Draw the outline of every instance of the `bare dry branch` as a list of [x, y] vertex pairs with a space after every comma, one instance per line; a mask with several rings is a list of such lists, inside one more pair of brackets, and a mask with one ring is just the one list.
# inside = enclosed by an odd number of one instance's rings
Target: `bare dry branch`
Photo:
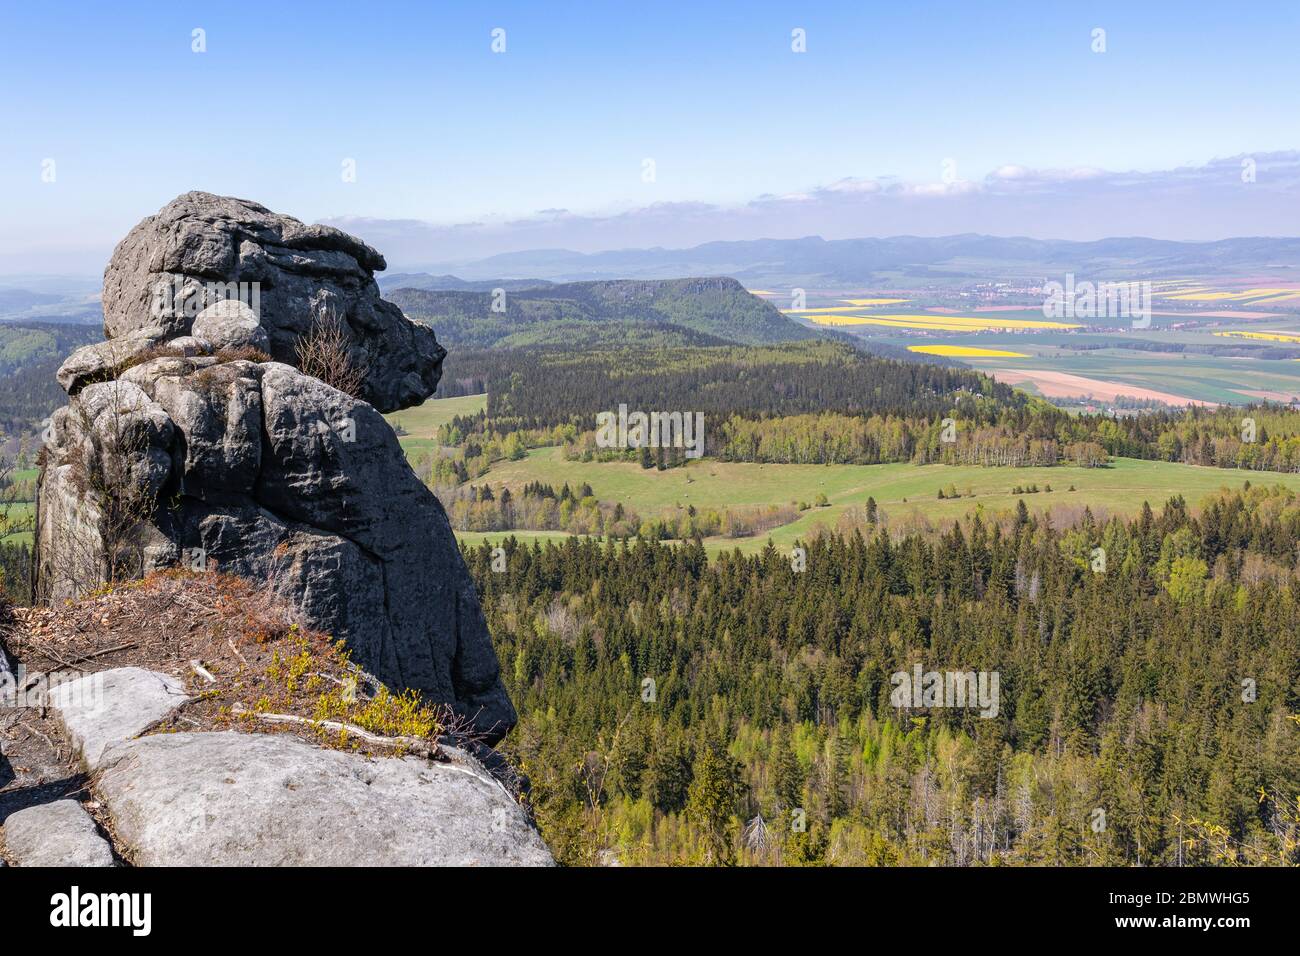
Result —
[[354, 357], [350, 333], [344, 320], [332, 311], [323, 311], [316, 319], [311, 329], [297, 340], [295, 351], [299, 366], [302, 371], [353, 397], [360, 397], [368, 376], [368, 366]]

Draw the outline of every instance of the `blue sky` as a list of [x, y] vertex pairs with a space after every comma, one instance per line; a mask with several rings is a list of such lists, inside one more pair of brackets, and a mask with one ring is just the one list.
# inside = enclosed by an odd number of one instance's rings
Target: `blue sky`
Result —
[[[1035, 180], [1080, 181], [1070, 170], [1157, 173], [1203, 166], [1216, 158], [1280, 154], [1300, 146], [1295, 50], [1300, 47], [1300, 3], [1139, 3], [435, 3], [11, 3], [0, 21], [0, 272], [95, 269], [132, 223], [192, 187], [244, 196], [307, 220], [354, 222], [379, 235], [396, 220], [491, 226], [465, 248], [484, 253], [537, 242], [575, 246], [679, 244], [793, 229], [793, 234], [975, 231], [1088, 237], [1119, 232], [1194, 238], [1241, 232], [1277, 233], [1295, 207], [1294, 193], [1242, 202], [1239, 190], [1222, 210], [1210, 199], [1153, 207], [1133, 228], [1108, 229], [1094, 200], [1035, 215], [1031, 201], [958, 203], [832, 214], [815, 206], [783, 218], [745, 213], [775, 197], [804, 201], [865, 183], [926, 186], [1013, 181], [1007, 166], [1034, 172]], [[456, 241], [430, 238], [425, 258], [447, 257]], [[790, 51], [794, 27], [806, 29], [807, 53]], [[491, 30], [506, 30], [506, 53], [491, 52]], [[206, 30], [206, 53], [190, 51], [194, 28]], [[1092, 52], [1092, 30], [1106, 30], [1106, 53]], [[655, 228], [640, 229], [646, 206], [660, 211]], [[356, 160], [356, 182], [343, 182], [343, 160]], [[533, 227], [570, 216], [568, 231]], [[55, 182], [40, 181], [46, 159], [54, 159]], [[656, 163], [653, 183], [641, 175], [647, 157]]]

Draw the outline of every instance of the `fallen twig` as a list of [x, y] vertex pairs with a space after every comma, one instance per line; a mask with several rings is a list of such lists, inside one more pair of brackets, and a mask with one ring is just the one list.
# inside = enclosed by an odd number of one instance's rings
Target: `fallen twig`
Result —
[[194, 673], [202, 678], [209, 683], [216, 683], [217, 679], [205, 668], [204, 668], [199, 660], [190, 660], [190, 666]]
[[46, 644], [35, 648], [37, 653], [45, 657], [52, 659], [66, 667], [75, 668], [75, 662], [68, 661], [57, 654], [50, 648]]
[[25, 722], [21, 722], [22, 727], [44, 740], [54, 753], [57, 755], [59, 750], [48, 736]]
[[138, 646], [138, 642], [130, 642], [93, 652], [76, 658], [70, 662], [63, 662], [70, 666], [104, 656], [108, 654], [123, 650], [134, 648]]

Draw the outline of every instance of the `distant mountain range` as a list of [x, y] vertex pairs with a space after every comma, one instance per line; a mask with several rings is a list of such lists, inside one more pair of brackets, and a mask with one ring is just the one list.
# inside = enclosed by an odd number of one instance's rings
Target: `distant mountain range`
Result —
[[[932, 238], [905, 236], [824, 241], [821, 237], [712, 242], [685, 249], [646, 248], [587, 253], [556, 249], [514, 252], [417, 271], [406, 269], [377, 277], [382, 292], [415, 317], [435, 318], [440, 336], [471, 344], [563, 343], [576, 322], [585, 341], [597, 334], [596, 326], [612, 318], [655, 325], [684, 344], [702, 335], [751, 344], [804, 338], [816, 334], [782, 316], [774, 307], [747, 294], [742, 286], [755, 289], [952, 288], [983, 282], [1024, 280], [1035, 284], [1073, 272], [1080, 280], [1166, 279], [1300, 281], [1300, 238], [1249, 237], [1200, 242], [1124, 237], [1082, 242], [970, 234]], [[0, 321], [101, 322], [97, 277], [8, 276], [0, 278]], [[503, 316], [484, 307], [493, 290], [501, 288], [522, 307]], [[625, 334], [608, 328], [598, 333], [604, 340]], [[682, 276], [726, 277], [730, 283]], [[672, 280], [667, 284], [649, 286], [651, 280]]]
[[[727, 276], [749, 288], [775, 289], [954, 287], [980, 282], [1028, 280], [1036, 283], [1072, 272], [1080, 279], [1130, 280], [1171, 278], [1300, 280], [1300, 238], [1246, 237], [1200, 242], [1121, 237], [1084, 242], [966, 234], [931, 238], [910, 236], [829, 240], [818, 237], [712, 242], [684, 249], [650, 248], [584, 253], [561, 249], [543, 249], [506, 253], [480, 259], [431, 265], [418, 271], [407, 268], [377, 277], [385, 296], [400, 289], [478, 293], [539, 291], [559, 283], [623, 280], [678, 279], [685, 276]], [[99, 322], [98, 277], [0, 276], [0, 321], [27, 320]]]
[[675, 277], [686, 275], [726, 275], [753, 287], [802, 285], [839, 287], [920, 283], [942, 285], [994, 280], [1039, 279], [1069, 272], [1091, 279], [1224, 278], [1270, 275], [1276, 279], [1300, 279], [1300, 238], [1237, 238], [1206, 242], [1187, 242], [1132, 237], [1081, 242], [967, 234], [934, 238], [903, 237], [826, 240], [819, 237], [713, 242], [686, 249], [629, 249], [592, 253], [547, 249], [507, 253], [472, 261], [439, 265], [434, 271], [454, 272], [457, 283], [527, 277], [526, 282]]
[[12, 275], [0, 277], [0, 322], [25, 321], [39, 321], [59, 323], [99, 323], [102, 319], [98, 295], [102, 280], [98, 277], [64, 276]]
[[473, 281], [464, 280], [454, 275], [431, 275], [427, 273], [397, 273], [378, 276], [377, 282], [383, 294], [398, 289], [411, 289], [437, 291], [470, 291], [489, 292], [499, 287], [509, 291], [546, 287], [555, 284], [545, 279], [502, 279], [496, 278]]
[[400, 288], [384, 295], [412, 318], [429, 322], [446, 345], [465, 347], [511, 347], [541, 345], [577, 346], [632, 344], [677, 345], [766, 344], [818, 337], [817, 333], [789, 319], [773, 305], [753, 295], [733, 278], [718, 277], [663, 280], [620, 280], [547, 285], [504, 292], [500, 297], [491, 292]]

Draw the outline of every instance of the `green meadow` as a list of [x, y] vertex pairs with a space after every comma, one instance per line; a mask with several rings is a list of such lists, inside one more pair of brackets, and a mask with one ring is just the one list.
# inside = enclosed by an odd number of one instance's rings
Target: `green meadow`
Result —
[[[0, 526], [0, 531], [11, 528], [28, 528], [34, 518], [34, 501], [20, 499], [13, 501], [3, 508], [3, 522]], [[12, 483], [25, 485], [33, 490], [38, 474], [38, 469], [30, 468], [15, 471], [9, 476]], [[29, 529], [0, 534], [0, 540], [12, 543], [31, 542], [32, 535]]]
[[[723, 462], [705, 458], [662, 472], [629, 462], [592, 463], [565, 460], [558, 447], [534, 448], [525, 460], [495, 464], [484, 480], [493, 486], [515, 489], [532, 480], [556, 486], [590, 484], [598, 500], [621, 503], [648, 519], [667, 509], [692, 505], [697, 508], [813, 502], [822, 493], [830, 505], [808, 508], [796, 521], [751, 538], [707, 540], [711, 550], [738, 548], [747, 552], [763, 547], [769, 537], [778, 547], [788, 546], [813, 531], [819, 523], [832, 528], [846, 509], [863, 506], [870, 496], [893, 524], [922, 519], [937, 523], [960, 517], [978, 508], [991, 517], [1014, 508], [1021, 497], [1031, 511], [1049, 511], [1060, 506], [1091, 507], [1095, 514], [1132, 515], [1147, 501], [1157, 511], [1170, 496], [1182, 495], [1192, 507], [1221, 487], [1238, 488], [1248, 480], [1256, 484], [1281, 484], [1300, 492], [1300, 475], [1257, 473], [1119, 458], [1109, 468], [1091, 469], [1068, 466], [1011, 469], [963, 466], [895, 464], [873, 465], [794, 465]], [[459, 533], [458, 538], [475, 543], [509, 537], [508, 533]], [[562, 539], [566, 535], [552, 532], [512, 532], [522, 540]], [[939, 500], [938, 492], [954, 486], [962, 498]], [[1013, 487], [1038, 485], [1039, 493], [1012, 495]]]
[[386, 415], [386, 419], [390, 424], [403, 430], [406, 434], [399, 434], [399, 442], [408, 455], [421, 451], [429, 451], [438, 448], [437, 435], [439, 427], [451, 421], [454, 417], [473, 415], [486, 409], [487, 394], [445, 399], [431, 399], [418, 406]]
[[[1248, 479], [1256, 484], [1281, 484], [1300, 492], [1300, 475], [1256, 473], [1120, 458], [1107, 468], [1089, 469], [1067, 466], [1016, 469], [896, 463], [880, 465], [797, 465], [726, 462], [705, 458], [663, 472], [631, 462], [586, 462], [566, 460], [557, 446], [532, 449], [524, 460], [496, 463], [483, 481], [517, 491], [531, 481], [576, 488], [587, 482], [601, 502], [621, 503], [648, 519], [674, 508], [721, 509], [727, 507], [810, 504], [823, 494], [830, 504], [802, 511], [796, 521], [751, 538], [713, 538], [705, 542], [712, 551], [738, 547], [743, 551], [759, 550], [770, 539], [779, 547], [787, 547], [822, 525], [832, 529], [846, 509], [863, 506], [871, 496], [891, 523], [942, 522], [979, 510], [991, 517], [1011, 511], [1022, 498], [1031, 511], [1048, 511], [1062, 506], [1091, 507], [1096, 514], [1132, 515], [1147, 501], [1156, 510], [1173, 495], [1182, 495], [1192, 507], [1221, 487], [1238, 488]], [[400, 441], [409, 456], [436, 447], [437, 428], [457, 415], [475, 414], [486, 407], [486, 395], [432, 401], [385, 417], [407, 431]], [[517, 531], [497, 533], [459, 532], [456, 537], [469, 543], [494, 542], [512, 535], [524, 542], [560, 540], [568, 536], [561, 532]], [[16, 502], [9, 509], [10, 522], [19, 523], [31, 516], [32, 503]], [[1039, 487], [1039, 493], [1012, 495], [1013, 487]], [[937, 492], [954, 488], [962, 497], [939, 499]], [[34, 469], [13, 476], [18, 480], [35, 478]], [[9, 540], [30, 540], [30, 532], [17, 532]]]

